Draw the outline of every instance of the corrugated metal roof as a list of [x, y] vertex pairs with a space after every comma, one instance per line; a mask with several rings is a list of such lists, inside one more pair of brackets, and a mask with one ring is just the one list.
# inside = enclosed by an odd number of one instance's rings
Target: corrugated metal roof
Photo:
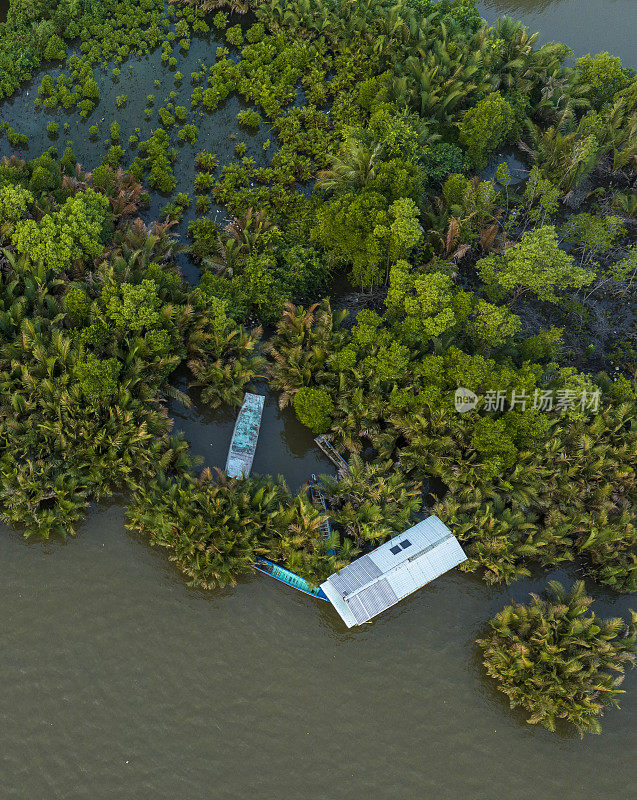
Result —
[[321, 587], [349, 628], [368, 621], [427, 583], [466, 560], [466, 556], [450, 529], [437, 517], [431, 516], [340, 570], [325, 581]]

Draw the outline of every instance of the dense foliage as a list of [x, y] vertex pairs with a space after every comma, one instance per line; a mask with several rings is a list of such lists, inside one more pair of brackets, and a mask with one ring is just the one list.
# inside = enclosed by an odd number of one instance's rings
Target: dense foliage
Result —
[[[449, 523], [464, 544], [469, 558], [463, 569], [480, 572], [489, 583], [509, 582], [527, 574], [533, 560], [547, 566], [582, 556], [597, 579], [625, 592], [637, 588], [637, 533], [633, 517], [634, 477], [637, 437], [630, 384], [599, 375], [597, 384], [571, 368], [551, 363], [552, 352], [538, 347], [547, 338], [525, 339], [515, 348], [511, 341], [515, 329], [483, 301], [472, 311], [473, 299], [468, 292], [452, 292], [449, 280], [431, 283], [427, 274], [422, 279], [427, 302], [414, 306], [414, 323], [404, 316], [405, 299], [389, 290], [387, 306], [401, 310], [393, 325], [391, 312], [384, 320], [374, 311], [359, 312], [355, 326], [347, 329], [327, 304], [309, 309], [288, 308], [268, 345], [272, 386], [280, 392], [280, 404], [294, 403], [297, 393], [322, 390], [321, 416], [313, 406], [306, 422], [325, 428], [323, 413], [331, 412], [331, 431], [337, 443], [351, 452], [360, 452], [365, 445], [375, 447], [381, 459], [400, 464], [400, 474], [421, 483], [435, 476], [449, 489], [432, 510]], [[484, 401], [477, 409], [461, 415], [454, 410], [454, 390], [460, 385], [484, 396]], [[441, 351], [437, 340], [444, 322], [444, 333], [455, 332], [456, 344]], [[509, 393], [507, 403], [490, 411], [486, 398], [500, 391]], [[564, 400], [562, 409], [540, 410], [542, 398], [554, 396]], [[528, 400], [509, 409], [512, 392]], [[524, 357], [530, 351], [546, 360], [531, 361]], [[588, 402], [601, 392], [598, 411]], [[507, 358], [486, 355], [504, 350]], [[423, 318], [424, 309], [435, 316]]]
[[255, 555], [286, 561], [291, 569], [304, 574], [310, 581], [319, 582], [345, 563], [328, 553], [328, 543], [321, 537], [320, 524], [324, 519], [309, 501], [305, 492], [293, 496], [283, 482], [260, 477], [243, 480], [228, 479], [221, 473], [215, 482], [209, 470], [204, 470], [200, 478], [185, 475], [175, 481], [161, 473], [154, 481], [146, 483], [134, 496], [128, 510], [128, 525], [149, 536], [151, 544], [167, 548], [171, 559], [190, 580], [191, 585], [207, 588], [223, 587], [252, 571]]
[[593, 600], [586, 596], [583, 582], [576, 582], [568, 592], [558, 582], [551, 582], [547, 601], [532, 594], [532, 602], [526, 605], [516, 603], [506, 607], [491, 620], [489, 632], [479, 640], [488, 674], [497, 681], [498, 688], [508, 696], [512, 708], [519, 706], [529, 713], [528, 723], [542, 725], [553, 732], [561, 719], [573, 725], [581, 732], [600, 733], [600, 718], [606, 705], [617, 705], [625, 666], [634, 664], [637, 657], [637, 615], [633, 611], [631, 623], [627, 625], [621, 618], [600, 619], [593, 613], [585, 615]]
[[[196, 586], [224, 586], [251, 569], [255, 555], [268, 555], [315, 582], [433, 509], [453, 530], [469, 555], [463, 567], [493, 584], [528, 576], [532, 566], [548, 567], [576, 559], [594, 579], [622, 593], [637, 589], [635, 366], [637, 337], [632, 311], [637, 285], [637, 78], [608, 52], [576, 59], [564, 44], [543, 45], [509, 17], [487, 27], [470, 0], [288, 0], [193, 0], [168, 6], [158, 0], [58, 3], [12, 0], [7, 23], [0, 25], [0, 98], [9, 96], [47, 60], [58, 66], [40, 77], [35, 102], [53, 142], [75, 122], [97, 149], [106, 135], [102, 160], [90, 173], [76, 163], [72, 139], [26, 162], [14, 154], [0, 163], [0, 454], [2, 514], [31, 535], [72, 534], [88, 503], [124, 489], [130, 492], [128, 523], [162, 548]], [[239, 405], [250, 381], [263, 377], [312, 432], [328, 434], [352, 465], [343, 480], [323, 478], [335, 534], [329, 543], [320, 537], [321, 517], [305, 496], [265, 476], [239, 482], [196, 472], [185, 441], [170, 435], [168, 400], [192, 402], [177, 386], [186, 374], [204, 406]], [[124, 116], [99, 118], [105, 75], [115, 82], [126, 62], [159, 49], [171, 90], [160, 96], [161, 79], [143, 88], [143, 127], [122, 133]], [[234, 94], [242, 101], [231, 159], [209, 152], [199, 126]], [[198, 286], [187, 285], [179, 273], [176, 227], [186, 216], [189, 256], [202, 272]], [[191, 73], [183, 64], [195, 36], [209, 52]], [[23, 147], [26, 138], [3, 122], [8, 147]], [[126, 110], [136, 98], [119, 93], [109, 111]], [[179, 185], [185, 163], [194, 165], [192, 188]], [[151, 194], [163, 196], [159, 220], [151, 218]], [[456, 409], [456, 391], [475, 400], [471, 408]], [[536, 720], [550, 722], [562, 707]]]
[[244, 388], [261, 362], [253, 352], [260, 332], [247, 333], [228, 320], [223, 300], [207, 306], [183, 281], [172, 263], [175, 241], [162, 225], [145, 226], [135, 215], [143, 189], [129, 175], [106, 168], [92, 176], [77, 169], [71, 179], [49, 155], [30, 161], [6, 160], [0, 165], [1, 185], [2, 295], [0, 310], [0, 434], [1, 502], [6, 519], [25, 526], [27, 535], [72, 534], [86, 504], [153, 476], [159, 463], [164, 470], [189, 468], [185, 443], [169, 436], [171, 424], [163, 400], [168, 397], [190, 401], [170, 383], [177, 367], [187, 362], [210, 403], [241, 403]]

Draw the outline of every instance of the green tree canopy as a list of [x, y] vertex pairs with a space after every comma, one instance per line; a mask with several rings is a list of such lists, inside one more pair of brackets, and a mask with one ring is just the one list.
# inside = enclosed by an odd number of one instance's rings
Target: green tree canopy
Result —
[[513, 127], [515, 118], [513, 109], [505, 99], [497, 92], [492, 92], [466, 112], [459, 126], [459, 136], [460, 144], [465, 147], [476, 168], [480, 169], [486, 166], [487, 157], [508, 135]]
[[466, 318], [470, 310], [470, 297], [468, 293], [456, 291], [451, 277], [442, 272], [422, 273], [415, 270], [404, 260], [399, 260], [390, 269], [390, 284], [386, 300], [389, 320], [400, 326], [403, 335], [424, 341], [437, 336], [450, 329]]
[[595, 274], [576, 265], [573, 257], [560, 249], [555, 226], [544, 226], [524, 233], [519, 243], [509, 249], [502, 255], [492, 255], [478, 261], [476, 267], [486, 286], [501, 296], [513, 294], [517, 296], [529, 292], [536, 295], [539, 299], [554, 303], [558, 302], [557, 292], [569, 288], [580, 288], [588, 285], [594, 280]]
[[384, 196], [376, 192], [364, 192], [358, 194], [348, 192], [321, 206], [317, 213], [317, 223], [312, 232], [312, 238], [327, 249], [330, 260], [334, 263], [349, 263], [352, 267], [352, 280], [363, 285], [369, 285], [379, 278], [379, 266], [383, 263], [384, 250], [382, 241], [374, 232], [377, 225], [386, 225], [388, 204]]
[[519, 317], [511, 312], [506, 306], [495, 305], [479, 299], [475, 306], [473, 316], [468, 327], [470, 335], [480, 347], [499, 347], [511, 339], [521, 329], [521, 321]]
[[114, 395], [117, 391], [117, 379], [121, 369], [121, 365], [116, 358], [100, 359], [90, 352], [79, 359], [75, 367], [75, 375], [80, 384], [83, 394], [90, 403], [97, 404]]
[[389, 205], [387, 199], [378, 192], [365, 190], [359, 194], [348, 192], [321, 206], [317, 213], [317, 224], [312, 231], [312, 238], [324, 246], [332, 263], [348, 263], [352, 265], [351, 277], [353, 282], [365, 287], [379, 282], [384, 278], [389, 264], [398, 259], [406, 257], [422, 236], [422, 231], [418, 218], [418, 208], [410, 197], [401, 197]]
[[115, 324], [118, 329], [128, 332], [135, 332], [154, 327], [159, 325], [161, 301], [157, 293], [158, 287], [154, 280], [144, 279], [141, 284], [135, 285], [124, 283], [120, 285], [107, 285], [103, 287], [102, 296], [106, 310], [107, 317]]
[[621, 59], [606, 52], [602, 52], [592, 56], [588, 54], [576, 60], [577, 79], [583, 87], [592, 101], [595, 108], [599, 108], [605, 103], [611, 101], [615, 93], [626, 87], [630, 82], [629, 73], [622, 65]]
[[30, 191], [19, 185], [15, 184], [8, 184], [0, 187], [0, 226], [4, 223], [15, 223], [23, 216], [28, 206], [33, 202], [34, 198]]
[[324, 387], [301, 387], [293, 398], [293, 405], [298, 419], [315, 433], [325, 433], [330, 427], [334, 404], [329, 392]]
[[45, 215], [39, 223], [32, 219], [18, 220], [11, 241], [19, 253], [23, 253], [31, 263], [40, 263], [54, 272], [59, 272], [69, 267], [75, 261], [99, 256], [103, 250], [103, 244], [100, 240], [108, 206], [108, 199], [103, 195], [89, 188], [82, 192], [68, 198], [58, 211]]

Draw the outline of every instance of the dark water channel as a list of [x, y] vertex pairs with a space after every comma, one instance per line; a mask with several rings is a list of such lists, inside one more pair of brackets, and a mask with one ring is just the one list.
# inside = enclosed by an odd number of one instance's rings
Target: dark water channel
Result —
[[[87, 172], [100, 165], [111, 145], [110, 126], [114, 120], [120, 125], [119, 143], [124, 150], [123, 167], [127, 168], [138, 153], [137, 144], [129, 144], [129, 136], [136, 133], [140, 141], [148, 139], [155, 130], [161, 127], [157, 111], [169, 101], [188, 110], [187, 123], [194, 123], [198, 129], [198, 140], [193, 144], [179, 142], [176, 132], [184, 123], [177, 122], [170, 133], [171, 146], [178, 151], [173, 168], [176, 184], [173, 193], [184, 192], [190, 195], [191, 203], [182, 220], [172, 231], [178, 235], [182, 244], [190, 244], [187, 237], [188, 223], [196, 217], [194, 180], [196, 175], [195, 154], [202, 150], [215, 154], [221, 165], [240, 160], [233, 151], [238, 143], [246, 143], [244, 156], [253, 158], [258, 165], [265, 165], [276, 150], [276, 139], [267, 120], [263, 120], [258, 131], [254, 132], [238, 125], [237, 115], [240, 110], [249, 106], [233, 93], [212, 113], [207, 113], [200, 108], [191, 111], [190, 97], [194, 88], [190, 75], [201, 70], [203, 64], [211, 67], [215, 62], [215, 50], [225, 44], [221, 37], [215, 38], [214, 30], [206, 36], [193, 36], [189, 52], [180, 54], [178, 68], [184, 79], [175, 82], [175, 72], [162, 63], [160, 47], [145, 57], [131, 57], [119, 65], [120, 75], [111, 74], [115, 63], [110, 63], [107, 73], [95, 67], [94, 75], [100, 91], [100, 102], [85, 120], [76, 110], [66, 111], [61, 107], [51, 110], [33, 105], [42, 79], [47, 73], [55, 80], [65, 67], [51, 62], [41, 69], [20, 93], [0, 103], [0, 119], [7, 122], [18, 132], [29, 136], [26, 146], [12, 147], [5, 136], [0, 138], [0, 156], [14, 154], [24, 158], [34, 158], [53, 146], [61, 156], [67, 142], [71, 142], [77, 160]], [[146, 221], [159, 219], [161, 209], [170, 197], [150, 188], [150, 205], [140, 213]], [[197, 282], [200, 270], [182, 254], [177, 258], [185, 277], [191, 282]], [[223, 208], [212, 203], [208, 215], [220, 224], [228, 221]], [[155, 95], [149, 119], [144, 112], [149, 94]], [[49, 122], [58, 123], [58, 132], [52, 135], [46, 130]], [[126, 94], [127, 100], [123, 107], [117, 108], [116, 97]], [[92, 138], [88, 128], [98, 126], [99, 134]], [[268, 138], [272, 143], [265, 152], [263, 145]], [[199, 86], [206, 87], [205, 76]]]
[[[634, 800], [637, 777], [637, 672], [628, 675], [622, 711], [608, 711], [599, 738], [556, 735], [527, 726], [484, 678], [473, 642], [487, 620], [510, 599], [525, 599], [529, 591], [541, 591], [548, 576], [570, 581], [576, 574], [556, 571], [506, 588], [490, 588], [456, 571], [448, 574], [362, 629], [347, 631], [332, 608], [257, 575], [231, 590], [210, 593], [189, 589], [164, 556], [125, 531], [120, 499], [92, 509], [77, 538], [66, 543], [28, 543], [16, 531], [0, 530], [0, 800], [219, 800], [254, 797], [277, 800], [300, 796], [316, 800]], [[567, 41], [577, 53], [609, 49], [633, 64], [637, 3], [630, 0], [568, 0], [553, 2], [488, 2], [487, 17], [509, 12], [521, 16], [545, 38]], [[173, 86], [156, 53], [148, 60], [124, 65], [118, 81], [106, 78], [99, 107], [86, 123], [68, 117], [79, 160], [90, 168], [102, 157], [84, 131], [104, 117], [99, 139], [106, 138], [111, 119], [120, 120], [123, 143], [138, 124], [146, 136], [157, 124], [143, 121], [145, 93], [156, 93], [156, 109]], [[294, 489], [313, 471], [330, 471], [307, 431], [268, 394], [254, 471], [283, 474]], [[172, 407], [175, 423], [208, 465], [223, 466], [234, 418], [230, 413]], [[252, 138], [236, 130], [237, 99], [230, 98], [218, 114], [197, 120], [201, 131], [198, 145], [229, 159], [236, 135], [260, 159], [267, 128]], [[17, 130], [31, 134], [30, 157], [48, 145], [45, 113], [33, 111], [33, 85], [0, 110]], [[598, 613], [626, 615], [632, 599], [599, 592]], [[178, 189], [192, 193], [192, 157], [179, 158]], [[186, 77], [209, 44], [193, 41], [188, 63], [179, 67]], [[130, 100], [126, 110], [115, 113], [114, 96], [126, 92]], [[154, 196], [151, 214], [164, 201]]]

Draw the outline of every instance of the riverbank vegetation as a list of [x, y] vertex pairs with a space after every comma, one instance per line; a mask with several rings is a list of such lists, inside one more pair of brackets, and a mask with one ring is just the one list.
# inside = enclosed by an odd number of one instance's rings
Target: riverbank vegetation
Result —
[[593, 600], [585, 595], [584, 582], [576, 582], [568, 592], [557, 582], [550, 582], [546, 600], [534, 595], [528, 605], [516, 603], [505, 608], [490, 621], [489, 632], [477, 642], [482, 650], [487, 673], [498, 682], [498, 689], [509, 697], [511, 708], [520, 707], [530, 714], [527, 721], [554, 731], [561, 721], [574, 725], [580, 734], [601, 732], [600, 718], [606, 705], [617, 706], [626, 666], [633, 665], [637, 657], [637, 615], [633, 612], [630, 624], [620, 618], [600, 619], [593, 613], [586, 614]]
[[260, 331], [240, 332], [228, 318], [224, 301], [204, 302], [198, 291], [186, 285], [173, 265], [175, 243], [166, 224], [145, 225], [135, 216], [144, 197], [143, 189], [129, 173], [101, 166], [91, 174], [59, 163], [46, 154], [27, 163], [14, 157], [0, 165], [0, 230], [3, 241], [0, 367], [2, 390], [0, 425], [3, 512], [7, 520], [25, 527], [27, 535], [71, 534], [86, 505], [154, 475], [158, 466], [167, 471], [189, 462], [185, 455], [187, 444], [171, 437], [165, 400], [172, 397], [191, 402], [169, 382], [179, 365], [189, 364], [193, 379], [211, 405], [241, 400], [244, 387], [260, 368], [261, 358], [255, 353]]
[[[29, 160], [8, 151], [26, 142], [7, 122], [6, 156], [0, 166], [0, 382], [0, 500], [4, 517], [31, 536], [72, 535], [88, 504], [125, 489], [129, 494], [128, 524], [162, 548], [195, 586], [226, 586], [250, 571], [256, 554], [278, 560], [314, 583], [432, 510], [452, 528], [469, 556], [462, 568], [495, 585], [569, 561], [610, 590], [629, 593], [637, 588], [635, 497], [637, 332], [632, 311], [637, 287], [637, 82], [635, 72], [607, 53], [575, 59], [566, 44], [544, 44], [511, 18], [489, 28], [469, 0], [268, 2], [165, 4], [160, 0], [30, 6], [14, 0], [0, 32], [1, 97], [11, 97], [28, 78], [38, 85], [33, 113], [47, 118], [50, 142]], [[205, 406], [239, 405], [251, 380], [263, 378], [311, 431], [329, 435], [353, 467], [345, 480], [324, 479], [335, 536], [328, 544], [320, 537], [321, 514], [280, 480], [262, 476], [242, 482], [197, 469], [183, 438], [172, 436], [166, 401], [192, 402], [177, 386], [184, 376]], [[207, 141], [205, 123], [236, 97], [241, 101], [226, 158]], [[160, 69], [148, 85], [119, 88], [122, 73], [162, 48]], [[184, 280], [177, 265], [185, 251], [201, 274], [195, 285]], [[74, 136], [92, 142], [90, 166], [77, 164]], [[190, 59], [193, 42], [201, 43], [204, 57]], [[474, 401], [458, 411], [456, 391]], [[105, 108], [107, 81], [118, 90]]]

